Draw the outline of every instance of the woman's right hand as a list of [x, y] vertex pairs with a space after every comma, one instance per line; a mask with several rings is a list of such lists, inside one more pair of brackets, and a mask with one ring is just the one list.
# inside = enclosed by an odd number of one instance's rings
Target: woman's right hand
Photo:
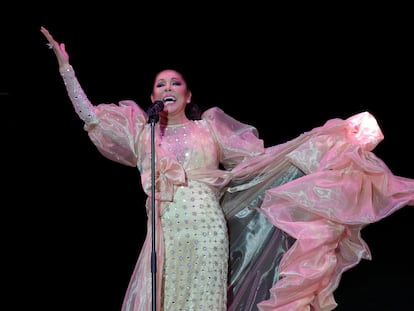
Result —
[[69, 67], [70, 67], [69, 58], [69, 56], [65, 49], [65, 45], [66, 44], [57, 42], [46, 28], [42, 26], [40, 30], [44, 35], [48, 41], [48, 44], [49, 48], [53, 50], [57, 58], [60, 70], [61, 69], [65, 69]]

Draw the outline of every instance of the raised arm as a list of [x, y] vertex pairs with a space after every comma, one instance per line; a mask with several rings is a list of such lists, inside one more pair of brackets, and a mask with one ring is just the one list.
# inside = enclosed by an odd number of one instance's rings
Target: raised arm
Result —
[[80, 85], [77, 79], [74, 71], [72, 67], [69, 62], [69, 56], [65, 48], [65, 44], [57, 42], [50, 33], [47, 29], [42, 26], [41, 31], [48, 41], [48, 45], [50, 49], [52, 49], [56, 56], [58, 62], [60, 75], [62, 76], [65, 85], [69, 96], [77, 114], [87, 125], [97, 122], [97, 118], [95, 112], [94, 107], [89, 100]]

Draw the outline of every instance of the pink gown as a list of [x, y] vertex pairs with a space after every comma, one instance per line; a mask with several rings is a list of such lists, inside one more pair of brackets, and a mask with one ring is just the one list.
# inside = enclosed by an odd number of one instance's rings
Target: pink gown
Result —
[[[156, 192], [157, 310], [241, 310], [280, 311], [333, 310], [337, 305], [333, 295], [344, 272], [359, 263], [361, 259], [370, 259], [370, 250], [359, 234], [366, 225], [378, 221], [405, 206], [414, 204], [414, 180], [394, 175], [372, 151], [384, 137], [374, 117], [365, 111], [345, 119], [334, 119], [281, 145], [265, 148], [254, 127], [238, 122], [216, 106], [204, 112], [201, 120], [163, 129], [156, 125]], [[76, 79], [73, 69], [61, 72], [70, 97], [77, 113], [85, 123], [85, 129], [98, 150], [108, 159], [139, 169], [144, 192], [148, 195], [146, 207], [148, 216], [147, 235], [129, 284], [121, 311], [150, 311], [152, 306], [151, 283], [151, 132], [145, 112], [133, 101], [122, 101], [117, 104], [91, 105]]]

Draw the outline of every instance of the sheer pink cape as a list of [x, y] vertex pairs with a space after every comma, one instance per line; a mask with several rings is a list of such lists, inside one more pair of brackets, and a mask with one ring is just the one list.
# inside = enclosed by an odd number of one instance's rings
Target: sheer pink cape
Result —
[[274, 226], [294, 237], [295, 241], [282, 257], [278, 269], [280, 278], [270, 290], [270, 298], [257, 304], [260, 311], [325, 311], [332, 310], [337, 306], [333, 294], [334, 290], [338, 287], [342, 273], [359, 263], [361, 259], [372, 259], [369, 248], [361, 237], [361, 230], [367, 225], [378, 221], [407, 205], [414, 205], [414, 180], [394, 175], [387, 167], [372, 151], [384, 137], [374, 117], [366, 111], [345, 119], [331, 119], [324, 126], [314, 129], [284, 144], [268, 148], [265, 154], [246, 161], [233, 169], [233, 179], [238, 185], [228, 189], [232, 194], [228, 200], [224, 199], [223, 207], [230, 216], [237, 214], [237, 206], [246, 200], [250, 200], [247, 188], [252, 187], [252, 197], [256, 187], [278, 176], [293, 167], [303, 171], [305, 175], [275, 187], [267, 189], [259, 209]]

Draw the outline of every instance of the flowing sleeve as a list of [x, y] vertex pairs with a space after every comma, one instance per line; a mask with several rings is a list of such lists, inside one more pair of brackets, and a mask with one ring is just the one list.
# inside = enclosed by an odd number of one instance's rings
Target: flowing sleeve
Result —
[[247, 159], [262, 153], [264, 152], [264, 145], [263, 140], [260, 139], [257, 129], [250, 125], [242, 123], [225, 113], [224, 111], [217, 107], [213, 107], [204, 112], [202, 118], [206, 120], [211, 129], [220, 149], [219, 161], [225, 169], [229, 170]]
[[143, 130], [147, 122], [147, 117], [145, 113], [134, 101], [129, 100], [125, 100], [115, 104], [100, 104], [95, 107], [95, 112], [97, 121], [93, 124], [85, 127], [91, 140], [97, 148], [100, 153], [110, 160], [129, 166], [137, 166], [140, 161], [139, 154], [140, 140], [142, 136]]
[[[257, 202], [253, 207], [275, 228], [292, 238], [281, 255], [280, 247], [266, 253], [260, 258], [279, 257], [280, 261], [273, 271], [274, 279], [267, 298], [261, 301], [256, 299], [258, 311], [288, 311], [310, 310], [330, 311], [337, 307], [333, 293], [339, 285], [342, 274], [359, 263], [363, 259], [371, 259], [369, 247], [362, 238], [361, 231], [367, 225], [379, 221], [405, 206], [414, 204], [414, 180], [394, 175], [382, 160], [373, 153], [374, 148], [382, 141], [383, 135], [374, 117], [369, 112], [363, 112], [346, 119], [331, 119], [322, 126], [305, 133], [286, 143], [268, 148], [265, 153], [242, 163], [233, 169], [235, 184], [224, 196], [224, 207], [233, 219], [243, 211], [233, 203], [234, 199], [243, 206], [243, 202]], [[243, 296], [236, 292], [245, 305], [253, 301], [243, 298], [249, 295], [254, 298], [259, 292], [258, 287], [245, 287]], [[254, 172], [260, 174], [253, 183], [249, 178]], [[261, 241], [264, 250], [269, 250], [265, 245], [270, 243]], [[256, 200], [259, 192], [261, 200]]]

